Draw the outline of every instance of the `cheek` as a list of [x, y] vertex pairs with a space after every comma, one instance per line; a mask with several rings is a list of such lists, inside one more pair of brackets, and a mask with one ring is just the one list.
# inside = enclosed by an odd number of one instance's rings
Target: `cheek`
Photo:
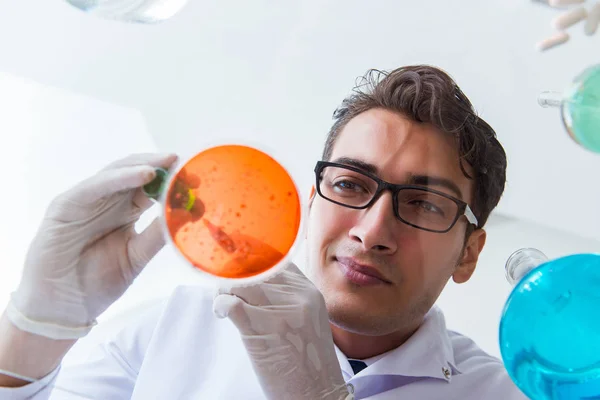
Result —
[[307, 235], [308, 252], [310, 257], [321, 253], [326, 250], [329, 245], [338, 240], [343, 238], [349, 230], [352, 223], [352, 219], [348, 212], [354, 210], [344, 208], [323, 200], [317, 197], [313, 202], [309, 212]]
[[462, 246], [462, 242], [455, 240], [454, 235], [449, 234], [439, 234], [422, 231], [418, 231], [413, 235], [401, 235], [399, 238], [399, 248], [398, 255], [402, 260], [399, 264], [403, 269], [402, 274], [407, 284], [414, 288], [427, 288], [431, 289], [445, 283], [452, 274], [459, 258]]

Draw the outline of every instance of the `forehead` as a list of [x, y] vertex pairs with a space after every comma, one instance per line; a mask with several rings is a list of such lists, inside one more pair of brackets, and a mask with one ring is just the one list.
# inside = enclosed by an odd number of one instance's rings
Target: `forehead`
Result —
[[[465, 177], [460, 166], [457, 144], [452, 135], [440, 131], [432, 125], [415, 122], [397, 113], [381, 109], [372, 109], [358, 115], [348, 122], [336, 140], [331, 157], [332, 162], [341, 157], [355, 159], [374, 165], [377, 169], [377, 175], [383, 179], [395, 183], [402, 183], [414, 176], [428, 176], [450, 180], [460, 188], [463, 200], [468, 201], [472, 196], [472, 181]], [[465, 163], [466, 171], [471, 174], [470, 166]]]

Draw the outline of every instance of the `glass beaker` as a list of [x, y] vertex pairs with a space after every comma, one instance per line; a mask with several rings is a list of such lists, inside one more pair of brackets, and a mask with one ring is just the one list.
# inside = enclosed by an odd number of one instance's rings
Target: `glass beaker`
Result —
[[65, 0], [70, 4], [86, 12], [106, 19], [140, 23], [157, 23], [169, 19], [182, 9], [188, 0]]
[[578, 254], [550, 260], [537, 249], [521, 249], [511, 255], [506, 264], [507, 279], [514, 287], [504, 307], [500, 325], [500, 347], [503, 361], [512, 380], [530, 399], [549, 400], [567, 399], [571, 400], [600, 398], [600, 254]]
[[235, 286], [264, 281], [279, 271], [290, 258], [300, 238], [303, 215], [299, 191], [293, 178], [281, 164], [265, 152], [253, 147], [237, 144], [224, 144], [205, 149], [189, 159], [174, 174], [158, 169], [156, 178], [142, 189], [147, 195], [163, 204], [162, 217], [163, 225], [167, 239], [194, 268], [218, 280], [220, 286]]
[[589, 67], [576, 77], [563, 93], [553, 92], [549, 91], [541, 93], [538, 99], [539, 104], [544, 107], [559, 107], [561, 110], [561, 117], [565, 128], [570, 137], [577, 143], [583, 147], [593, 152], [600, 153], [600, 64]]

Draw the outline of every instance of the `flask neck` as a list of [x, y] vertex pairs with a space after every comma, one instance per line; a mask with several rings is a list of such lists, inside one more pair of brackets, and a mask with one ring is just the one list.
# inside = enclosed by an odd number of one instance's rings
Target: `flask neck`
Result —
[[540, 93], [538, 97], [538, 104], [544, 108], [551, 107], [561, 107], [563, 99], [563, 94], [558, 92], [552, 91], [545, 91]]
[[509, 283], [514, 286], [526, 275], [532, 270], [549, 260], [547, 256], [539, 250], [532, 248], [523, 248], [514, 252], [508, 259], [505, 267], [506, 277]]

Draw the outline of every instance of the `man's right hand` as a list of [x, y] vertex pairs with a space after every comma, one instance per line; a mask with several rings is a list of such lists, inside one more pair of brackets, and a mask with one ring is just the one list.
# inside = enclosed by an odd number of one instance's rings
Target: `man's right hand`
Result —
[[18, 288], [12, 295], [7, 314], [12, 323], [22, 330], [53, 339], [74, 339], [85, 335], [94, 324], [97, 317], [122, 295], [149, 261], [164, 245], [164, 238], [159, 221], [155, 221], [139, 235], [135, 232], [134, 225], [142, 213], [153, 204], [143, 193], [140, 187], [150, 182], [155, 176], [154, 167], [169, 168], [178, 158], [174, 155], [145, 154], [132, 156], [116, 162], [59, 196], [52, 202], [28, 251], [21, 282]]

